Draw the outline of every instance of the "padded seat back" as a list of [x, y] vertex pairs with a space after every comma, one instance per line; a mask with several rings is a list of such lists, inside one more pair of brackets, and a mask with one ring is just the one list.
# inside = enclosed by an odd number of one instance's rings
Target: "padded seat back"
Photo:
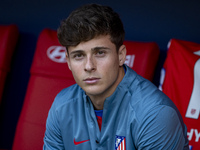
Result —
[[200, 44], [195, 43], [176, 39], [172, 39], [169, 44], [169, 48], [167, 54], [167, 58], [166, 58], [162, 72], [160, 88], [165, 94], [169, 96], [176, 105], [180, 112], [187, 127], [188, 133], [187, 133], [189, 141], [190, 147], [191, 145], [192, 150], [199, 150], [200, 146], [200, 89]]
[[19, 33], [18, 29], [16, 25], [0, 25], [0, 44], [1, 42], [0, 49], [0, 103], [1, 101], [2, 95], [6, 78], [7, 74], [10, 70], [11, 60], [18, 40]]
[[139, 74], [145, 78], [151, 81], [153, 80], [153, 78], [155, 70], [158, 60], [160, 51], [158, 45], [154, 42], [141, 42], [129, 41], [125, 41], [124, 43], [126, 46], [127, 50], [127, 54], [125, 63]]
[[31, 74], [27, 89], [27, 90], [23, 106], [17, 126], [13, 146], [13, 150], [33, 150], [42, 149], [43, 141], [44, 134], [47, 115], [53, 101], [56, 95], [60, 90], [69, 86], [75, 83], [71, 72], [68, 68], [65, 57], [65, 48], [60, 45], [57, 39], [57, 32], [49, 29], [44, 29], [39, 36], [33, 61], [31, 68]]

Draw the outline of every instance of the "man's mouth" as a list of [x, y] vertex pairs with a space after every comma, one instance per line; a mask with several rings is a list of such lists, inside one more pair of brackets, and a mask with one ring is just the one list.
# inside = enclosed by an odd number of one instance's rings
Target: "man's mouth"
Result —
[[93, 84], [97, 83], [100, 79], [101, 78], [92, 77], [91, 78], [87, 78], [83, 80], [86, 84]]

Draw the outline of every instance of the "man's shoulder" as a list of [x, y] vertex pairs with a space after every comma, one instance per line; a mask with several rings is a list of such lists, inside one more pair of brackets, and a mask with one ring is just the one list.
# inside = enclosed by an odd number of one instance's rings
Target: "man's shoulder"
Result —
[[175, 106], [171, 100], [150, 81], [144, 78], [139, 75], [137, 75], [135, 79], [132, 83], [129, 88], [129, 91], [131, 95], [131, 99], [130, 104], [135, 111], [138, 112], [144, 113], [149, 111], [155, 108], [162, 106], [168, 106], [174, 108], [175, 108]]
[[56, 97], [60, 97], [58, 98], [62, 97], [66, 97], [66, 94], [68, 99], [75, 96], [76, 94], [77, 96], [78, 91], [79, 93], [81, 89], [77, 84], [73, 84], [75, 85], [72, 85], [68, 87], [63, 89], [58, 93]]
[[59, 92], [55, 98], [53, 103], [54, 107], [58, 108], [68, 103], [72, 103], [73, 101], [78, 99], [78, 97], [79, 97], [83, 94], [83, 90], [76, 84], [75, 84], [71, 86], [63, 89]]

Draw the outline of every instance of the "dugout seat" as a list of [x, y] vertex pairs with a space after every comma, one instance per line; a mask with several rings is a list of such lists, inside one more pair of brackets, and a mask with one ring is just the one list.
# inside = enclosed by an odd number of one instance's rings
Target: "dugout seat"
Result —
[[57, 35], [56, 31], [53, 31], [49, 29], [44, 29], [41, 33], [38, 39], [37, 45], [30, 72], [31, 75], [29, 81], [25, 98], [22, 110], [19, 119], [17, 126], [13, 144], [13, 150], [35, 150], [42, 149], [44, 133], [45, 131], [45, 125], [48, 112], [56, 94], [62, 89], [71, 85], [75, 83], [70, 70], [68, 68], [65, 57], [65, 48], [60, 45], [57, 39]]
[[[60, 45], [57, 39], [56, 31], [49, 29], [44, 29], [41, 33], [38, 39], [36, 50], [30, 72], [31, 74], [21, 114], [18, 123], [14, 140], [13, 146], [13, 150], [34, 150], [42, 148], [45, 129], [45, 126], [47, 115], [56, 94], [62, 89], [71, 85], [75, 83], [71, 72], [68, 68], [65, 57], [65, 48]], [[127, 46], [128, 50], [128, 57], [126, 63], [133, 68], [138, 68], [138, 69], [142, 75], [146, 75], [146, 77], [152, 77], [155, 66], [159, 52], [158, 46], [154, 43], [124, 42]], [[149, 73], [145, 71], [141, 71], [144, 69], [152, 69]], [[152, 61], [156, 61], [153, 64]], [[136, 66], [141, 66], [142, 68], [138, 67]], [[134, 52], [130, 52], [133, 50]]]
[[169, 43], [169, 47], [167, 52], [167, 56], [162, 70], [160, 82], [160, 88], [164, 93], [170, 97], [170, 98], [175, 104], [179, 110], [187, 127], [188, 133], [187, 133], [189, 141], [190, 149], [195, 150], [199, 150], [200, 146], [200, 89], [200, 44], [192, 42], [175, 39], [172, 39]]
[[125, 64], [126, 64], [138, 73], [138, 74], [151, 81], [153, 80], [155, 70], [158, 60], [160, 51], [158, 45], [154, 42], [141, 42], [129, 41], [125, 41], [124, 43], [126, 46], [127, 52]]
[[0, 41], [1, 45], [0, 46], [0, 104], [1, 102], [2, 96], [5, 82], [6, 78], [7, 75], [10, 70], [11, 60], [18, 40], [19, 33], [18, 29], [16, 25], [0, 25]]

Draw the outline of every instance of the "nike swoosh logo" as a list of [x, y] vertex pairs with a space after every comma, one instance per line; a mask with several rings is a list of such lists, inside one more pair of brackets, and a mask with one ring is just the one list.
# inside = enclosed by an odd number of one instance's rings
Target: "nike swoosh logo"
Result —
[[81, 144], [85, 142], [90, 141], [88, 140], [80, 141], [76, 142], [74, 137], [74, 144], [77, 145]]

